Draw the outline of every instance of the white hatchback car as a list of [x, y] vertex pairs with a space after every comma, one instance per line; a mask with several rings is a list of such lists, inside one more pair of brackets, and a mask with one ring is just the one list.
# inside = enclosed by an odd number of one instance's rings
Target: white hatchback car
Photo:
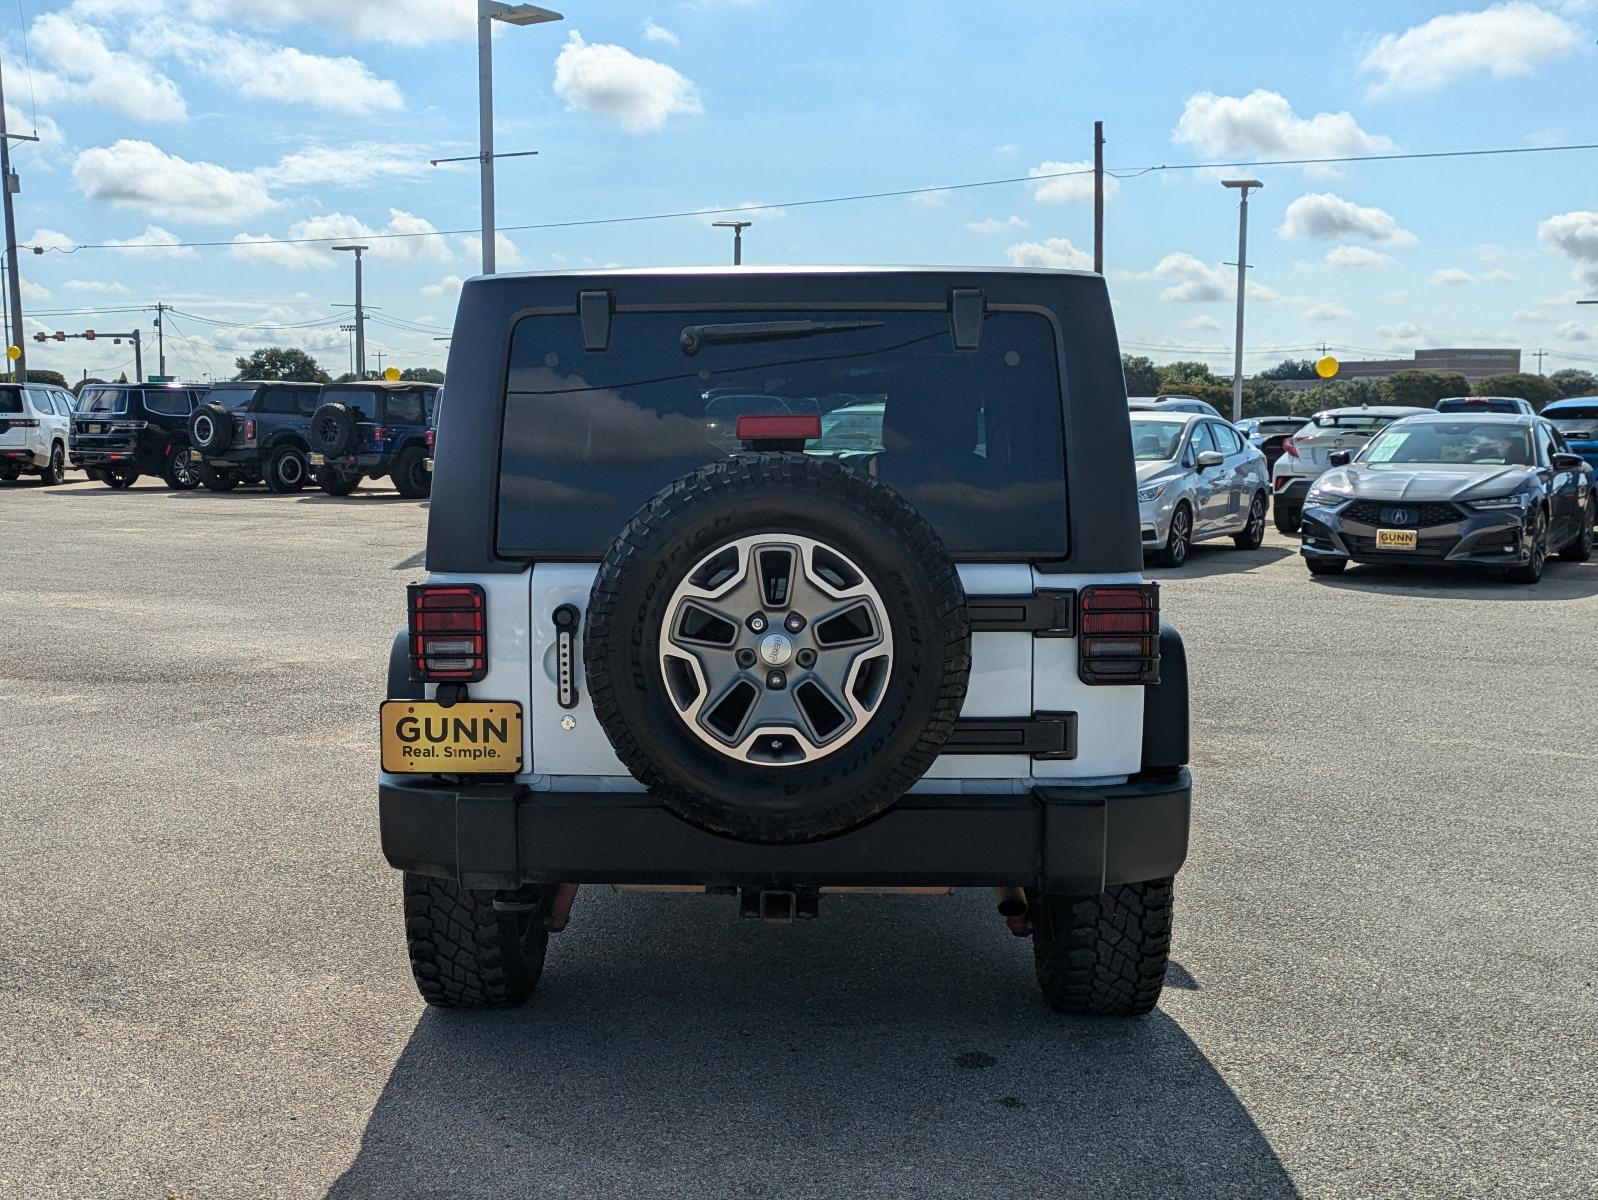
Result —
[[1226, 421], [1195, 413], [1132, 411], [1130, 415], [1136, 469], [1143, 549], [1162, 566], [1182, 566], [1193, 542], [1229, 535], [1240, 549], [1257, 549], [1263, 541], [1269, 480], [1264, 454]]
[[1279, 531], [1289, 534], [1298, 532], [1305, 499], [1314, 481], [1329, 468], [1328, 455], [1339, 450], [1356, 453], [1378, 432], [1388, 424], [1406, 417], [1431, 413], [1432, 409], [1390, 405], [1346, 407], [1324, 410], [1311, 417], [1298, 432], [1284, 442], [1283, 451], [1270, 468], [1274, 507], [1274, 522]]
[[38, 473], [45, 484], [58, 484], [64, 481], [74, 397], [62, 389], [44, 384], [0, 384], [0, 482], [11, 482], [23, 473]]

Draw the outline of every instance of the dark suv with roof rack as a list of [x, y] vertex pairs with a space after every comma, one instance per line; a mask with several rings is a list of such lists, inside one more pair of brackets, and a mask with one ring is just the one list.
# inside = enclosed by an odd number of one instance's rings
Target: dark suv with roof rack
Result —
[[425, 498], [431, 489], [427, 439], [433, 405], [440, 388], [436, 383], [372, 381], [329, 385], [311, 423], [311, 461], [319, 485], [330, 495], [350, 495], [364, 478], [391, 476], [398, 493], [408, 498]]
[[489, 1007], [521, 1003], [537, 983], [549, 935], [565, 927], [581, 884], [734, 896], [738, 913], [778, 924], [815, 916], [829, 893], [994, 889], [998, 924], [1031, 939], [1039, 987], [1057, 1011], [1125, 1015], [1149, 1012], [1159, 997], [1169, 952], [1173, 877], [1187, 855], [1190, 795], [1186, 661], [1177, 631], [1160, 619], [1157, 585], [1144, 582], [1131, 436], [1113, 317], [1102, 277], [1057, 271], [735, 269], [484, 277], [464, 285], [450, 357], [448, 434], [437, 447], [424, 579], [408, 588], [409, 627], [394, 637], [380, 722], [379, 826], [386, 859], [403, 872], [409, 958], [422, 996], [436, 1006]]
[[158, 474], [174, 490], [191, 490], [199, 483], [199, 475], [189, 458], [189, 415], [202, 401], [208, 389], [194, 384], [133, 384], [111, 383], [89, 385], [81, 391], [72, 420], [69, 451], [72, 466], [113, 488], [128, 488], [143, 474]]
[[277, 381], [236, 381], [213, 385], [204, 404], [190, 416], [191, 459], [207, 489], [227, 493], [242, 483], [265, 482], [272, 491], [285, 494], [299, 491], [310, 479], [308, 436], [311, 418], [321, 401], [322, 386], [314, 383]]

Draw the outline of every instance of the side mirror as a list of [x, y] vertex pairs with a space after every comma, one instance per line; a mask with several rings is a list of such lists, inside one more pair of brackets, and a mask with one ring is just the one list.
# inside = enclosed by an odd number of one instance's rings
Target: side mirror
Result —
[[1351, 452], [1346, 450], [1331, 451], [1328, 455], [1328, 463], [1333, 467], [1344, 467], [1349, 465], [1353, 456]]
[[1560, 452], [1552, 454], [1552, 465], [1555, 470], [1563, 471], [1580, 470], [1585, 461], [1582, 456], [1571, 453]]
[[1198, 469], [1202, 471], [1220, 466], [1224, 463], [1224, 455], [1219, 452], [1211, 450], [1200, 452], [1197, 457], [1196, 464]]

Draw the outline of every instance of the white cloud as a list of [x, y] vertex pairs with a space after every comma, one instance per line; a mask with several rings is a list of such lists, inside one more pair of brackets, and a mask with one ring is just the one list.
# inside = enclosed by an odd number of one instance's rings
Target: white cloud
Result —
[[43, 13], [31, 25], [30, 42], [34, 51], [60, 74], [40, 70], [34, 73], [34, 94], [47, 103], [79, 103], [98, 108], [107, 108], [144, 121], [184, 121], [187, 117], [186, 104], [178, 85], [148, 62], [111, 48], [99, 28], [80, 23], [71, 11]]
[[1527, 0], [1512, 0], [1478, 11], [1441, 14], [1402, 33], [1384, 35], [1371, 46], [1360, 61], [1360, 69], [1376, 77], [1366, 92], [1368, 96], [1433, 91], [1468, 76], [1485, 73], [1496, 79], [1530, 75], [1543, 62], [1568, 55], [1583, 47], [1584, 34], [1571, 20]]
[[19, 280], [19, 287], [23, 299], [29, 302], [48, 300], [52, 294], [49, 289], [34, 282], [23, 275]]
[[227, 252], [240, 260], [272, 265], [292, 270], [329, 269], [347, 260], [347, 255], [329, 250], [334, 243], [359, 241], [368, 244], [367, 257], [380, 260], [428, 259], [447, 262], [451, 255], [445, 236], [391, 236], [435, 233], [435, 227], [425, 219], [397, 209], [389, 209], [389, 222], [378, 230], [353, 216], [341, 213], [324, 214], [296, 222], [287, 229], [286, 240], [275, 240], [265, 235], [242, 233], [235, 236]]
[[67, 235], [56, 230], [45, 227], [38, 228], [31, 238], [25, 240], [22, 244], [30, 248], [34, 247], [46, 249], [69, 250], [76, 245], [75, 241]]
[[619, 45], [586, 43], [577, 30], [571, 31], [555, 62], [554, 90], [567, 104], [569, 109], [587, 111], [615, 121], [628, 131], [635, 134], [659, 131], [676, 114], [693, 115], [703, 111], [697, 88], [692, 81], [666, 64], [634, 54]]
[[966, 223], [966, 227], [969, 231], [980, 234], [994, 234], [1011, 232], [1028, 227], [1029, 222], [1022, 218], [1013, 215], [1003, 219], [992, 217], [979, 221]]
[[1069, 239], [1061, 237], [1050, 237], [1039, 241], [1014, 243], [1005, 249], [1006, 257], [1013, 266], [1081, 270], [1092, 270], [1093, 259], [1091, 254], [1075, 246]]
[[1206, 90], [1188, 97], [1172, 138], [1176, 142], [1191, 145], [1207, 156], [1251, 158], [1266, 155], [1297, 158], [1314, 158], [1387, 153], [1397, 148], [1390, 138], [1365, 132], [1349, 112], [1323, 112], [1307, 118], [1296, 115], [1287, 99], [1278, 92], [1258, 89], [1245, 96], [1220, 96]]
[[1353, 245], [1340, 245], [1328, 251], [1325, 257], [1325, 262], [1335, 267], [1348, 268], [1383, 267], [1393, 264], [1394, 260], [1390, 255], [1365, 247]]
[[338, 186], [358, 186], [376, 184], [386, 179], [419, 177], [432, 169], [415, 144], [360, 142], [341, 145], [312, 144], [283, 157], [275, 166], [261, 169], [258, 174], [273, 186], [327, 185]]
[[1561, 325], [1555, 332], [1558, 337], [1567, 342], [1579, 343], [1598, 340], [1598, 336], [1587, 326], [1575, 320], [1570, 320]]
[[1219, 266], [1210, 266], [1187, 252], [1175, 252], [1164, 256], [1151, 272], [1153, 278], [1169, 282], [1169, 286], [1159, 294], [1161, 299], [1172, 302], [1197, 303], [1225, 300], [1235, 294], [1235, 280], [1228, 270]]
[[81, 152], [74, 165], [74, 177], [86, 198], [171, 219], [216, 223], [231, 223], [257, 215], [275, 206], [259, 177], [206, 162], [193, 162], [168, 153], [147, 141], [123, 139], [108, 147], [97, 147]]
[[1414, 235], [1400, 227], [1392, 215], [1379, 208], [1359, 205], [1332, 193], [1310, 193], [1297, 198], [1289, 204], [1276, 234], [1283, 238], [1303, 237], [1324, 240], [1356, 238], [1381, 244], [1408, 245], [1418, 241]]
[[64, 290], [76, 292], [106, 295], [122, 295], [130, 293], [130, 289], [121, 283], [111, 281], [70, 279], [66, 281], [61, 285]]
[[453, 296], [459, 293], [463, 285], [463, 279], [456, 275], [446, 275], [435, 283], [422, 286], [418, 291], [425, 296]]
[[680, 39], [673, 31], [660, 25], [651, 18], [646, 18], [643, 27], [643, 35], [645, 40], [661, 43], [675, 47], [680, 45]]
[[1217, 318], [1208, 314], [1200, 314], [1193, 317], [1187, 318], [1179, 322], [1180, 327], [1188, 330], [1209, 332], [1218, 331], [1221, 327], [1220, 323]]
[[140, 260], [162, 258], [189, 258], [198, 257], [194, 248], [179, 245], [179, 238], [168, 230], [152, 224], [147, 226], [142, 233], [126, 239], [107, 238], [104, 243], [111, 246], [140, 247]]
[[1410, 348], [1437, 340], [1428, 328], [1412, 321], [1405, 321], [1376, 327], [1373, 331], [1377, 336], [1385, 340], [1391, 348]]
[[[1057, 178], [1042, 178], [1032, 186], [1034, 199], [1041, 203], [1066, 203], [1092, 201], [1094, 194], [1093, 163], [1086, 161], [1047, 161], [1029, 169], [1030, 177], [1053, 176]], [[1118, 191], [1120, 181], [1106, 175], [1104, 191], [1107, 200]]]
[[1461, 268], [1451, 267], [1435, 270], [1431, 276], [1431, 282], [1436, 285], [1449, 286], [1460, 286], [1472, 284], [1476, 281], [1474, 276], [1469, 272]]
[[471, 36], [475, 28], [476, 0], [338, 0], [337, 4], [322, 0], [186, 0], [190, 14], [203, 21], [241, 23], [260, 28], [279, 28], [308, 22], [341, 37], [400, 45], [421, 45], [451, 38], [463, 39]]
[[1003, 143], [993, 147], [993, 153], [1002, 156], [1010, 156], [1016, 154], [1019, 149], [1018, 145], [1013, 143]]
[[1327, 302], [1306, 309], [1302, 314], [1303, 318], [1312, 321], [1330, 321], [1349, 319], [1354, 314], [1348, 309], [1335, 303]]
[[929, 208], [941, 208], [946, 206], [948, 201], [948, 193], [944, 191], [925, 191], [912, 194], [909, 201], [918, 207]]
[[1546, 243], [1575, 262], [1574, 274], [1577, 279], [1588, 286], [1598, 287], [1598, 211], [1572, 211], [1545, 219], [1538, 225], [1539, 236]]
[[1585, 298], [1585, 292], [1572, 290], [1557, 296], [1549, 297], [1537, 302], [1532, 308], [1518, 310], [1513, 314], [1516, 321], [1545, 324], [1568, 316], [1578, 300]]
[[[495, 231], [495, 250], [496, 268], [517, 266], [521, 261], [520, 249], [512, 239], [503, 233]], [[464, 258], [472, 262], [481, 262], [482, 240], [479, 235], [464, 235], [459, 240], [460, 251]]]
[[187, 65], [215, 82], [226, 85], [245, 98], [309, 105], [332, 112], [357, 115], [403, 110], [404, 103], [400, 88], [392, 81], [376, 77], [359, 59], [347, 56], [335, 58], [307, 53], [292, 47], [276, 46], [258, 39], [216, 34], [215, 30], [206, 30], [197, 52], [183, 56]]

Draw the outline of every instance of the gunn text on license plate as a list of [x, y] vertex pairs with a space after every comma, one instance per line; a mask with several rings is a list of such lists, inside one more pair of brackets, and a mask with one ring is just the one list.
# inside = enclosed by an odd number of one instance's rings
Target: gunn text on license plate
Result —
[[381, 705], [380, 714], [382, 769], [391, 773], [474, 773], [513, 774], [521, 770], [523, 737], [521, 704], [514, 702], [458, 702], [450, 706], [428, 701], [388, 700]]
[[1400, 530], [1378, 529], [1376, 533], [1376, 545], [1378, 549], [1412, 550], [1417, 548], [1417, 532], [1413, 530]]

